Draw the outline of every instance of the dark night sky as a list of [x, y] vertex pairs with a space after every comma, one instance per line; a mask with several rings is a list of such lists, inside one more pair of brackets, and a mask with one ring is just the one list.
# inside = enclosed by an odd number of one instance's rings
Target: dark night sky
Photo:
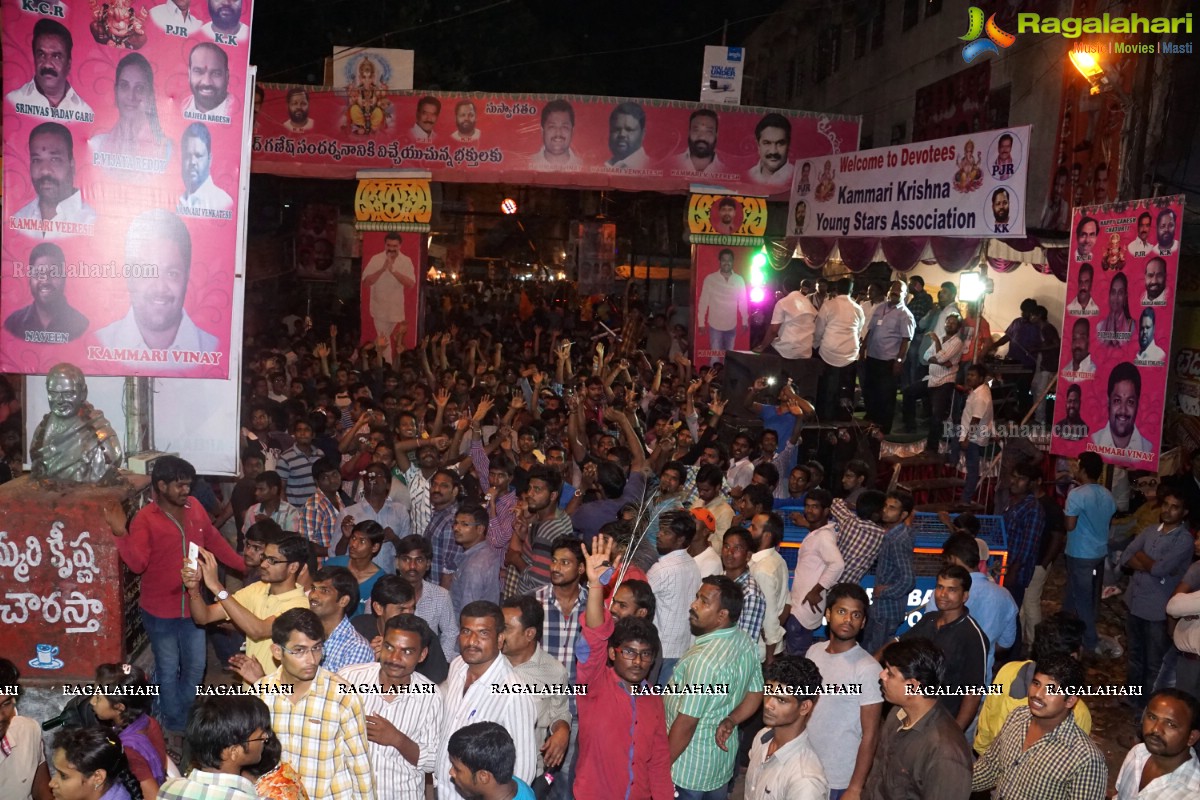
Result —
[[547, 0], [336, 0], [299, 4], [294, 0], [256, 0], [252, 60], [259, 68], [259, 80], [269, 82], [321, 83], [321, 59], [330, 55], [334, 44], [382, 46], [416, 50], [415, 89], [610, 95], [697, 101], [704, 44], [720, 44], [722, 22], [729, 20], [728, 45], [740, 45], [744, 36], [781, 4], [782, 0], [731, 3], [727, 0], [644, 0], [640, 3], [558, 2]]

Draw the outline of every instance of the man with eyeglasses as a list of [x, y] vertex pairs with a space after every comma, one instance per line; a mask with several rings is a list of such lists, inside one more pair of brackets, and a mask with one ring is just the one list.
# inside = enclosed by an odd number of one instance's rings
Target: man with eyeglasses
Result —
[[[393, 616], [385, 625], [377, 662], [344, 667], [338, 675], [359, 689], [364, 712], [369, 751], [377, 797], [399, 800], [424, 800], [425, 774], [433, 772], [442, 720], [442, 697], [437, 684], [415, 670], [435, 643], [427, 624], [409, 613]], [[377, 686], [379, 691], [366, 691]]]
[[[232, 656], [228, 663], [236, 668], [243, 659], [255, 659], [267, 675], [275, 669], [270, 639], [272, 625], [277, 616], [291, 609], [308, 608], [309, 602], [303, 591], [297, 584], [297, 575], [309, 559], [308, 541], [295, 534], [265, 545], [259, 571], [260, 581], [244, 587], [232, 595], [223, 586], [217, 571], [217, 562], [213, 554], [200, 548], [198, 569], [192, 569], [186, 562], [182, 571], [182, 580], [187, 592], [192, 618], [199, 627], [227, 619], [246, 635], [246, 654]], [[201, 580], [218, 601], [210, 605], [206, 603], [200, 591]]]
[[648, 676], [661, 649], [657, 630], [648, 617], [630, 615], [616, 621], [604, 605], [604, 575], [612, 569], [612, 538], [598, 533], [584, 559], [588, 584], [582, 639], [577, 648], [577, 683], [588, 685], [587, 695], [575, 698], [579, 709], [578, 745], [574, 790], [576, 800], [606, 800], [613, 797], [636, 796], [653, 800], [673, 800], [675, 794], [670, 772], [671, 762], [662, 696], [632, 693], [632, 689], [649, 687]]
[[257, 800], [254, 784], [243, 774], [243, 770], [260, 762], [266, 745], [273, 736], [269, 711], [261, 699], [251, 696], [201, 697], [194, 706], [188, 725], [187, 736], [193, 767], [186, 777], [168, 779], [159, 789], [156, 796], [162, 800]]
[[[372, 771], [367, 749], [368, 737], [364, 724], [364, 710], [358, 695], [346, 691], [346, 682], [338, 676], [320, 667], [324, 646], [324, 629], [318, 616], [310, 608], [298, 608], [282, 613], [271, 626], [271, 652], [281, 666], [256, 683], [271, 713], [273, 729], [281, 744], [281, 760], [295, 767], [311, 800], [371, 800], [375, 797]], [[274, 687], [290, 687], [290, 694]]]

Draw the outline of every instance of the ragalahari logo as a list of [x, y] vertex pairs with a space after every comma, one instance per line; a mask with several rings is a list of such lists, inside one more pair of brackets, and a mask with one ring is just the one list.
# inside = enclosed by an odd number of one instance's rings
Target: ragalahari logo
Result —
[[[996, 22], [994, 14], [986, 19], [983, 10], [977, 7], [969, 7], [969, 27], [967, 33], [959, 39], [968, 42], [964, 47], [962, 53], [965, 62], [970, 63], [982, 54], [989, 52], [999, 55], [1001, 49], [1006, 49], [1012, 45], [1016, 37], [1000, 28]], [[987, 38], [981, 38], [985, 33]]]

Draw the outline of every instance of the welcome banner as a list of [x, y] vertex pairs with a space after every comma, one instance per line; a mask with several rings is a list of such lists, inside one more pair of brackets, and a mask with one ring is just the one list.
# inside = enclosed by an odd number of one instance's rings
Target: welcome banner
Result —
[[113, 0], [103, 3], [3, 0], [4, 94], [4, 279], [0, 284], [0, 371], [41, 374], [60, 361], [72, 361], [90, 375], [224, 378], [228, 376], [238, 228], [244, 117], [252, 9], [250, 0], [212, 0], [188, 3]]
[[1020, 236], [1025, 234], [1027, 164], [1030, 139], [1030, 125], [846, 154], [835, 157], [800, 160], [796, 167], [789, 210], [788, 233], [794, 236], [906, 236], [929, 235], [957, 237]]
[[1086, 451], [1099, 453], [1106, 462], [1139, 469], [1156, 470], [1161, 449], [1164, 406], [1175, 304], [1183, 205], [1182, 195], [1074, 209], [1067, 287], [1068, 301], [1063, 319], [1055, 420], [1051, 452], [1072, 457]]
[[857, 148], [859, 119], [786, 110], [714, 107], [691, 103], [579, 96], [414, 93], [393, 91], [378, 75], [371, 61], [363, 61], [357, 80], [345, 89], [260, 84], [265, 94], [255, 120], [253, 171], [289, 176], [351, 178], [360, 170], [399, 169], [428, 170], [435, 181], [515, 183], [684, 193], [694, 183], [712, 184], [736, 194], [767, 196], [787, 194], [798, 159], [846, 152]]

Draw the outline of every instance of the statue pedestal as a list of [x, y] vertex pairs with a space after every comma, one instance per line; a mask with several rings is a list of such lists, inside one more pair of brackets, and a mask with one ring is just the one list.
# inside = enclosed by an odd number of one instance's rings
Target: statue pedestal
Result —
[[20, 668], [23, 682], [50, 684], [92, 682], [96, 664], [125, 661], [141, 647], [144, 639], [138, 615], [138, 580], [123, 568], [103, 509], [137, 498], [148, 490], [149, 478], [129, 474], [126, 484], [108, 487], [82, 486], [47, 491], [27, 476], [0, 486], [0, 629], [4, 630], [0, 650]]

